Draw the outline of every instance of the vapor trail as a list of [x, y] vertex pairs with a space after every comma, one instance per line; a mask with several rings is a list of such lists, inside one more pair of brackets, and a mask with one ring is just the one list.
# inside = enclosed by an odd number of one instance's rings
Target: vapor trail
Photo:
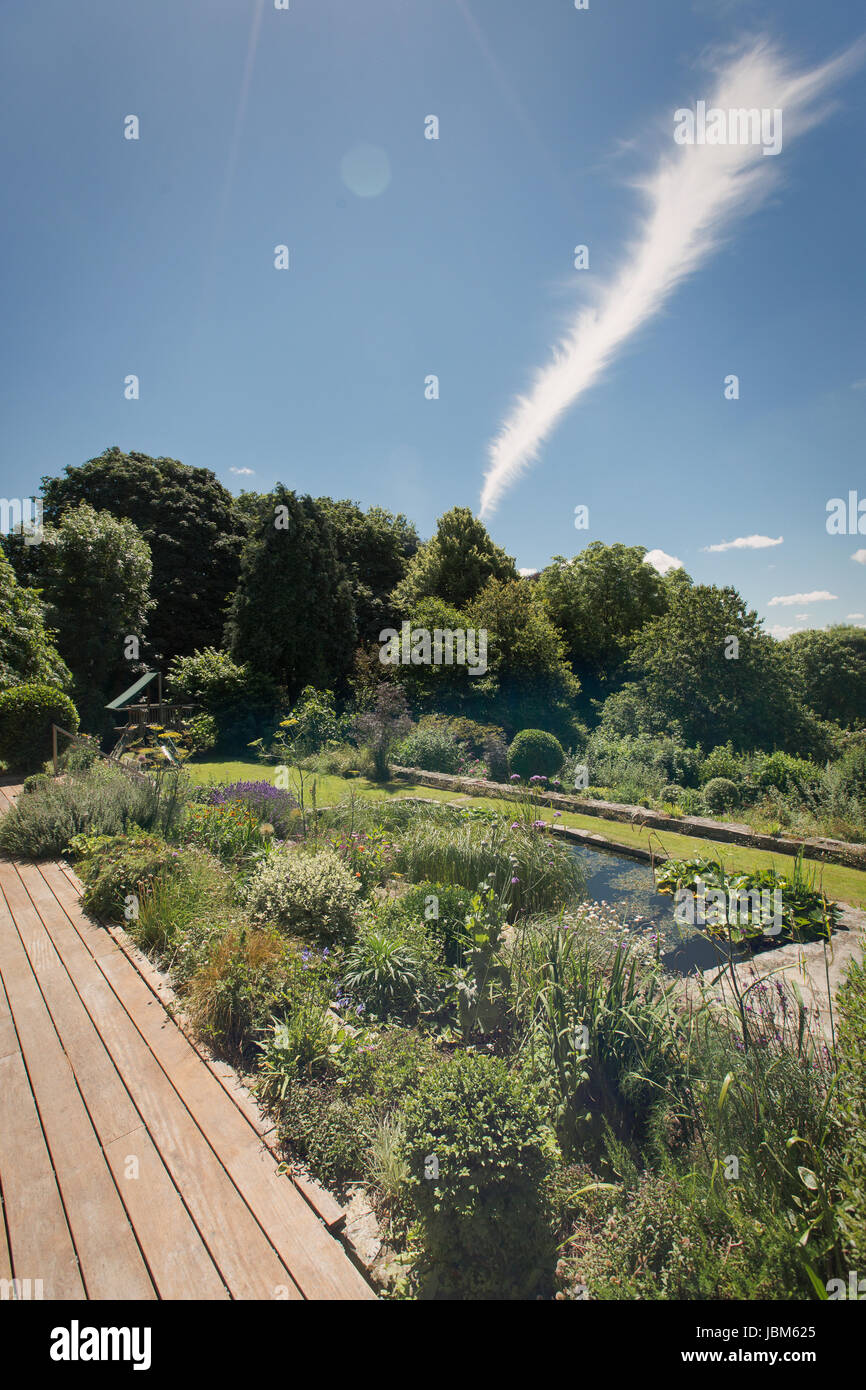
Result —
[[[505, 491], [539, 455], [542, 446], [565, 411], [599, 378], [621, 347], [661, 309], [676, 287], [707, 259], [735, 219], [755, 210], [778, 182], [777, 159], [763, 154], [761, 144], [674, 144], [673, 108], [670, 119], [670, 147], [649, 175], [637, 183], [647, 207], [637, 235], [618, 270], [599, 289], [594, 307], [579, 309], [567, 337], [555, 348], [550, 364], [537, 371], [529, 393], [517, 397], [497, 436], [488, 447], [489, 462], [481, 494], [480, 515], [493, 512]], [[716, 69], [715, 89], [706, 101], [707, 108], [782, 110], [784, 144], [828, 115], [828, 105], [817, 106], [819, 99], [864, 59], [863, 39], [838, 57], [814, 69], [799, 72], [764, 38]]]

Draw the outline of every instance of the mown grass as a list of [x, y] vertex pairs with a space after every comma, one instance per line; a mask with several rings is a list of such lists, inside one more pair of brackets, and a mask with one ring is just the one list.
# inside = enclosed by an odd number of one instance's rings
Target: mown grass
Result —
[[[791, 856], [668, 831], [660, 832], [644, 827], [565, 811], [554, 823], [600, 834], [613, 846], [636, 847], [664, 853], [674, 858], [711, 857], [721, 860], [728, 870], [738, 871], [775, 867], [783, 872], [794, 864]], [[499, 799], [480, 796], [470, 796], [400, 780], [379, 784], [364, 778], [345, 779], [336, 776], [307, 773], [310, 782], [315, 777], [319, 805], [342, 800], [353, 790], [360, 795], [378, 798], [416, 796], [486, 809], [507, 810], [508, 802]], [[813, 871], [829, 898], [866, 909], [866, 872], [845, 866], [806, 861], [806, 868]], [[204, 783], [269, 778], [273, 770], [257, 762], [211, 760], [187, 765], [189, 772], [197, 782]], [[553, 823], [555, 814], [550, 808], [538, 808], [537, 817]]]

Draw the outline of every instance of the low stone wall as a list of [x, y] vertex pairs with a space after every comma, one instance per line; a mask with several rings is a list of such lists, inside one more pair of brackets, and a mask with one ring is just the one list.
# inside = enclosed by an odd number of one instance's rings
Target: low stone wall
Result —
[[[759, 834], [746, 825], [716, 821], [700, 817], [672, 817], [645, 807], [583, 799], [549, 791], [539, 794], [541, 805], [617, 822], [740, 845], [795, 856], [802, 850], [805, 858], [866, 870], [866, 845], [828, 839], [809, 839], [799, 840]], [[392, 767], [392, 774], [398, 778], [467, 795], [513, 799], [511, 786], [480, 779], [455, 776], [402, 767]], [[594, 838], [586, 831], [579, 836], [590, 844]], [[635, 857], [650, 857], [649, 851], [645, 851]]]

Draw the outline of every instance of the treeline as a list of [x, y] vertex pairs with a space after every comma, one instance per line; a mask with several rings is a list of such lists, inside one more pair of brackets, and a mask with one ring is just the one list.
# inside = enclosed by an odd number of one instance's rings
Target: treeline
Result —
[[[305, 686], [334, 690], [341, 703], [363, 705], [383, 679], [401, 682], [413, 709], [462, 715], [515, 732], [524, 727], [548, 728], [570, 746], [599, 726], [617, 735], [667, 734], [686, 744], [786, 751], [819, 758], [830, 756], [866, 721], [866, 630], [846, 626], [802, 633], [776, 643], [734, 588], [695, 584], [682, 569], [663, 577], [645, 562], [643, 547], [593, 542], [572, 559], [556, 555], [537, 578], [525, 578], [468, 509], [454, 508], [439, 519], [435, 535], [423, 544], [409, 519], [377, 506], [364, 511], [350, 501], [301, 496], [279, 484], [272, 493], [231, 495], [210, 471], [116, 449], [42, 481], [44, 537], [37, 546], [22, 535], [6, 536], [0, 562], [0, 688], [40, 680], [73, 694], [86, 729], [105, 731], [104, 705], [149, 664], [172, 670], [176, 693], [192, 699], [202, 671], [224, 683], [223, 704], [235, 710], [238, 737], [253, 734], [257, 713], [292, 702]], [[379, 633], [407, 621], [415, 628], [487, 630], [487, 670], [473, 673], [467, 665], [381, 664]]]

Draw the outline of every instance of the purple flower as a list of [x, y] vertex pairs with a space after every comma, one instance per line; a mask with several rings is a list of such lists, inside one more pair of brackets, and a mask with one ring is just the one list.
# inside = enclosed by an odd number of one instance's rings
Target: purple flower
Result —
[[515, 773], [511, 775], [509, 780], [513, 782], [517, 782], [521, 780], [520, 775]]
[[514, 876], [511, 880], [512, 885], [516, 884], [520, 881], [518, 877]]

